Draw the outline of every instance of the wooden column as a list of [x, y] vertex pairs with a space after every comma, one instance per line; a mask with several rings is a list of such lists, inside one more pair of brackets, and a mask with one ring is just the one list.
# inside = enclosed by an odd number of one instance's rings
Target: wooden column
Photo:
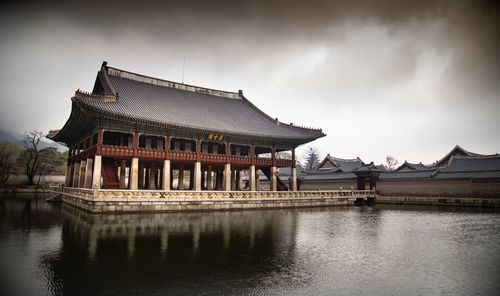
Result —
[[102, 150], [103, 134], [103, 130], [102, 128], [98, 128], [98, 132], [97, 133], [98, 137], [97, 138], [96, 153], [97, 155], [101, 155]]
[[95, 155], [94, 160], [93, 176], [92, 181], [92, 188], [95, 189], [100, 189], [101, 187], [101, 175], [102, 163], [102, 159], [101, 155]]
[[132, 190], [138, 190], [139, 172], [139, 160], [137, 157], [133, 157], [131, 162], [130, 177], [130, 184], [129, 188]]

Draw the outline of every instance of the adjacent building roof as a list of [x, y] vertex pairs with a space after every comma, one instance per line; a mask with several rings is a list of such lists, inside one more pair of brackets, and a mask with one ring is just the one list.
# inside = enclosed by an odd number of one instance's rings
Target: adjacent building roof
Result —
[[365, 163], [358, 157], [354, 159], [345, 159], [334, 157], [329, 154], [328, 154], [318, 167], [320, 169], [324, 169], [337, 168], [344, 172], [350, 172], [357, 168], [361, 167]]
[[[300, 144], [325, 136], [321, 129], [306, 128], [283, 123], [269, 116], [259, 109], [243, 96], [242, 92], [229, 92], [182, 84], [146, 76], [110, 67], [105, 62], [98, 74], [93, 92], [89, 94], [78, 91], [73, 98], [73, 108], [78, 108], [108, 118], [171, 128], [188, 128], [196, 132], [209, 133], [217, 132], [226, 135], [269, 138], [293, 141]], [[56, 141], [64, 141], [61, 136], [65, 133], [60, 132], [53, 137]]]
[[399, 171], [410, 170], [414, 171], [415, 170], [428, 170], [430, 167], [427, 166], [422, 164], [421, 162], [419, 163], [410, 163], [405, 160], [405, 161], [402, 165], [395, 169], [395, 171]]
[[486, 156], [481, 154], [470, 152], [464, 149], [458, 145], [456, 145], [453, 149], [442, 158], [435, 163], [436, 166], [443, 166], [449, 163], [450, 160], [452, 156]]

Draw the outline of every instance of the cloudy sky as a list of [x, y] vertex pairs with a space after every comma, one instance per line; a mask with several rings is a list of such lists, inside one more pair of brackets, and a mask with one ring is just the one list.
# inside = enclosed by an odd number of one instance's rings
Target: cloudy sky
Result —
[[124, 1], [98, 1], [88, 0], [79, 5], [57, 0], [46, 3], [19, 1], [0, 4], [0, 129], [21, 132], [35, 128], [45, 131], [62, 127], [70, 113], [70, 98], [76, 89], [91, 90], [97, 72], [104, 59], [111, 66], [174, 81], [181, 81], [183, 64], [185, 58], [185, 83], [232, 91], [243, 90], [246, 97], [270, 115], [286, 122], [321, 128], [328, 136], [309, 144], [318, 148], [323, 156], [327, 153], [344, 158], [359, 157], [366, 161], [384, 162], [387, 153], [402, 161], [433, 163], [457, 144], [471, 151], [486, 154], [500, 152], [500, 7], [497, 1], [355, 1], [241, 1], [237, 0], [191, 1], [139, 1], [132, 5]]

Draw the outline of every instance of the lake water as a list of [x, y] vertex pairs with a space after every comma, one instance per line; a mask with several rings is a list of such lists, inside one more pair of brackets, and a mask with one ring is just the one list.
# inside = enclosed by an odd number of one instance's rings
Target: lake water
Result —
[[500, 281], [500, 211], [492, 209], [407, 206], [337, 207], [323, 208], [220, 212], [106, 215], [92, 215], [68, 206], [48, 204], [42, 199], [0, 197], [0, 295], [272, 295], [499, 295]]

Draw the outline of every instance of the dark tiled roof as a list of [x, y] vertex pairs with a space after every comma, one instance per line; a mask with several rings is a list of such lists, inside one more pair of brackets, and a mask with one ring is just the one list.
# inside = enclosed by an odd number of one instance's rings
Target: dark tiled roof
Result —
[[320, 167], [325, 163], [328, 161], [332, 163], [338, 168], [345, 172], [349, 172], [362, 166], [364, 163], [360, 158], [350, 159], [344, 159], [331, 156], [328, 154], [325, 158], [320, 165]]
[[452, 156], [487, 156], [480, 154], [471, 152], [464, 149], [458, 145], [457, 144], [454, 148], [441, 159], [435, 163], [435, 165], [440, 166], [446, 165], [450, 161]]
[[469, 157], [453, 156], [450, 162], [447, 166], [438, 170], [442, 173], [445, 172], [469, 172], [476, 171], [474, 172], [485, 171], [500, 171], [500, 156], [493, 156], [473, 157]]
[[113, 68], [103, 67], [106, 75], [106, 80], [118, 94], [117, 100], [104, 100], [94, 99], [90, 96], [75, 97], [74, 100], [79, 104], [96, 112], [124, 118], [173, 126], [187, 127], [208, 132], [217, 132], [236, 135], [268, 137], [280, 139], [288, 139], [305, 142], [324, 136], [321, 130], [302, 128], [278, 122], [261, 111], [246, 99], [242, 94], [226, 92], [194, 87], [147, 77]]
[[406, 161], [405, 161], [402, 165], [395, 169], [397, 171], [399, 171], [405, 168], [409, 168], [411, 170], [428, 170], [429, 168], [429, 167], [421, 163], [410, 163]]

